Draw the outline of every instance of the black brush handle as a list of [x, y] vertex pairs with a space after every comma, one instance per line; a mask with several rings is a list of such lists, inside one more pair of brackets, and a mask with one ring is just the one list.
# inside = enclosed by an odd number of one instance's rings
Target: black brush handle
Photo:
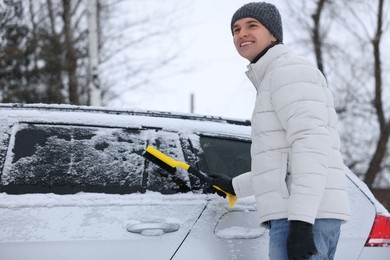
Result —
[[202, 180], [206, 182], [211, 185], [212, 183], [212, 178], [208, 176], [204, 173], [200, 171], [194, 167], [190, 165], [189, 169], [188, 167], [188, 172], [192, 174]]

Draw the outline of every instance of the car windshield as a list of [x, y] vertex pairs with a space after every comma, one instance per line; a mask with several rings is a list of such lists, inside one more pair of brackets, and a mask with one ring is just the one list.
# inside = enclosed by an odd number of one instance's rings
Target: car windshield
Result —
[[166, 131], [159, 129], [132, 129], [88, 126], [66, 125], [34, 124], [22, 123], [14, 127], [14, 133], [11, 138], [8, 159], [4, 164], [0, 187], [1, 191], [13, 194], [40, 193], [72, 194], [78, 192], [98, 192], [124, 194], [137, 192], [156, 191], [166, 194], [191, 191], [200, 192], [204, 191], [203, 183], [188, 176], [186, 171], [179, 169], [173, 174], [166, 171], [143, 157], [144, 150], [147, 145], [152, 145], [164, 153], [178, 160], [185, 161], [186, 155], [195, 154], [197, 165], [201, 170], [210, 173], [220, 173], [233, 177], [250, 169], [249, 143], [233, 140], [203, 136], [200, 137], [198, 147], [184, 145], [178, 133]]

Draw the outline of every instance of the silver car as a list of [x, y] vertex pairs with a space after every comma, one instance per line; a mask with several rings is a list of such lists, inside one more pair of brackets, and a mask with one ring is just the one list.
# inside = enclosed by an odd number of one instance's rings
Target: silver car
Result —
[[[250, 122], [205, 116], [145, 111], [126, 111], [64, 105], [35, 105], [1, 104], [0, 112], [0, 260], [122, 260], [126, 259], [143, 260], [177, 260], [268, 259], [268, 231], [259, 225], [254, 198], [239, 199], [231, 209], [226, 200], [211, 192], [209, 187], [198, 178], [180, 170], [173, 174], [166, 171], [144, 158], [143, 154], [148, 144], [174, 158], [195, 165], [199, 170], [210, 173], [222, 173], [231, 177], [250, 170]], [[352, 207], [352, 220], [342, 226], [342, 232], [336, 256], [337, 260], [390, 260], [390, 216], [388, 211], [377, 201], [369, 190], [350, 170], [345, 168], [349, 183], [350, 200]]]

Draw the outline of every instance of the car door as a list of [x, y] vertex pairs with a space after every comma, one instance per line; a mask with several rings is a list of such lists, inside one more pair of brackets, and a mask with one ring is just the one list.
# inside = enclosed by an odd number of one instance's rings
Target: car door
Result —
[[38, 260], [67, 259], [72, 260], [105, 259], [170, 259], [181, 245], [207, 205], [206, 195], [194, 196], [186, 193], [191, 189], [187, 173], [178, 171], [176, 175], [170, 175], [157, 166], [145, 160], [142, 154], [149, 144], [176, 158], [184, 160], [178, 133], [158, 129], [136, 128], [120, 128], [109, 126], [62, 125], [37, 122], [14, 124], [9, 139], [5, 162], [2, 168], [0, 202], [0, 250], [2, 259], [13, 260], [25, 259]]
[[[188, 255], [193, 255], [195, 259], [211, 259], [216, 260], [221, 259], [268, 259], [268, 231], [260, 225], [256, 211], [254, 197], [241, 199], [231, 208], [229, 208], [227, 201], [214, 193], [209, 196], [209, 202], [196, 223], [176, 254], [173, 259], [177, 260], [188, 259]], [[191, 146], [196, 158], [198, 168], [205, 173], [213, 173], [224, 174], [230, 177], [234, 177], [250, 170], [250, 158], [249, 151], [250, 143], [249, 139], [218, 135], [197, 134], [199, 135], [190, 135], [190, 140]]]

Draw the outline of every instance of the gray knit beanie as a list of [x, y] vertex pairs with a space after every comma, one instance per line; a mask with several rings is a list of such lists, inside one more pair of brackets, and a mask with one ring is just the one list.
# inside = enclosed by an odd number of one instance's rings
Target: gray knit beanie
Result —
[[231, 29], [233, 34], [233, 26], [236, 21], [245, 18], [249, 17], [253, 18], [257, 20], [265, 27], [271, 32], [278, 42], [283, 43], [283, 31], [281, 17], [279, 12], [277, 8], [272, 4], [264, 2], [253, 2], [244, 5], [235, 12], [232, 18], [231, 23]]

